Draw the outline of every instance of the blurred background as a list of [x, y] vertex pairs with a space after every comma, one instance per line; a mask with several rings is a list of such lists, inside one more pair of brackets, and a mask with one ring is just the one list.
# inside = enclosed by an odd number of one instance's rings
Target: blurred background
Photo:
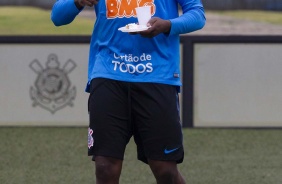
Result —
[[[183, 72], [191, 71], [191, 75], [182, 86], [186, 87], [189, 83], [188, 89], [181, 96], [182, 116], [188, 115], [189, 122], [183, 128], [185, 152], [185, 160], [179, 167], [188, 183], [199, 184], [281, 184], [282, 177], [282, 61], [282, 0], [203, 0], [207, 20], [206, 25], [202, 30], [181, 36], [181, 49]], [[94, 169], [91, 158], [87, 157], [87, 129], [88, 121], [87, 104], [88, 94], [84, 92], [87, 78], [87, 69], [89, 40], [95, 19], [95, 14], [92, 8], [85, 8], [70, 25], [55, 28], [50, 19], [50, 12], [55, 0], [1, 0], [0, 5], [0, 183], [7, 184], [60, 184], [69, 183], [78, 184], [94, 183]], [[137, 161], [136, 148], [132, 140], [127, 147], [120, 184], [156, 183], [147, 165]], [[185, 62], [191, 63], [189, 70]], [[186, 55], [194, 56], [187, 59]]]
[[[261, 10], [267, 10], [278, 11], [282, 9], [282, 2], [279, 0], [236, 0], [238, 1], [232, 0], [225, 0], [227, 1], [215, 0], [211, 1], [205, 0], [201, 0], [204, 5], [206, 9], [215, 10], [226, 10], [243, 9], [247, 9], [252, 10], [256, 9]], [[43, 0], [35, 0], [37, 1], [31, 0], [2, 0], [0, 4], [1, 5], [25, 6], [36, 6], [44, 8], [51, 8], [56, 0], [45, 1]]]

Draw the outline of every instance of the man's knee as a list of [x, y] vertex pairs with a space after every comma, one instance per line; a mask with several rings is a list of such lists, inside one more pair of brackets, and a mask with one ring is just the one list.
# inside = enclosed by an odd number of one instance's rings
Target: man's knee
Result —
[[95, 159], [96, 177], [99, 180], [118, 180], [120, 176], [121, 172], [122, 161], [120, 160], [108, 157], [96, 157]]
[[153, 171], [154, 174], [157, 180], [166, 181], [169, 183], [173, 183], [174, 178], [177, 177], [177, 170], [175, 170], [171, 168], [161, 168], [158, 170]]
[[157, 181], [157, 183], [166, 184], [184, 184], [185, 182], [183, 178], [179, 172], [177, 168], [177, 166], [175, 162], [171, 162], [155, 161], [149, 161], [149, 164], [152, 171]]

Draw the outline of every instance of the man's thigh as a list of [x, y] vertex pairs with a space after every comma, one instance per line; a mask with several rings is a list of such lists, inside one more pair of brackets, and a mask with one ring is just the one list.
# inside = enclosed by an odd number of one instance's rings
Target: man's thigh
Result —
[[134, 137], [137, 144], [138, 158], [142, 161], [146, 163], [150, 160], [170, 161], [174, 161], [178, 163], [182, 162], [184, 153], [183, 148], [183, 143], [182, 128], [180, 120], [178, 92], [176, 87], [171, 85], [148, 83], [143, 84], [141, 83], [132, 88], [132, 107], [134, 123]]
[[88, 103], [89, 110], [90, 122], [88, 134], [88, 154], [93, 156], [93, 160], [95, 160], [95, 156], [103, 156], [116, 158], [123, 159], [126, 144], [127, 144], [130, 138], [132, 133], [129, 121], [128, 93], [127, 84], [122, 82], [106, 79], [97, 78], [92, 80], [91, 85], [91, 90]]

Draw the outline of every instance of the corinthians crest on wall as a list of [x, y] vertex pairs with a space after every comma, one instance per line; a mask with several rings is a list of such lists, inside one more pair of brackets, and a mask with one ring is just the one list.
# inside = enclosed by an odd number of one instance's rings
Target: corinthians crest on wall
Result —
[[31, 62], [29, 66], [37, 75], [34, 85], [30, 87], [30, 96], [33, 102], [33, 107], [39, 106], [49, 111], [53, 114], [57, 111], [67, 106], [73, 106], [73, 102], [75, 98], [76, 94], [76, 90], [75, 86], [71, 86], [71, 83], [69, 79], [68, 74], [74, 70], [76, 66], [75, 62], [71, 60], [67, 60], [61, 68], [56, 54], [50, 54], [47, 59], [46, 63], [44, 68], [39, 61], [35, 59]]

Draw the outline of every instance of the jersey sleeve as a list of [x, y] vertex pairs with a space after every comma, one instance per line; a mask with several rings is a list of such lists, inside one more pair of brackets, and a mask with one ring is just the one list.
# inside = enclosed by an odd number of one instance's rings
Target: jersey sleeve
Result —
[[82, 10], [79, 10], [76, 6], [74, 2], [74, 0], [57, 0], [53, 7], [52, 8], [51, 15], [51, 19], [54, 24], [54, 25], [59, 26], [68, 24], [72, 22], [79, 13]]
[[171, 26], [170, 35], [179, 34], [183, 34], [192, 32], [200, 29], [204, 27], [206, 19], [204, 9], [201, 0], [178, 0], [179, 3], [182, 8], [183, 14], [180, 16], [176, 18], [170, 20], [171, 22]]

